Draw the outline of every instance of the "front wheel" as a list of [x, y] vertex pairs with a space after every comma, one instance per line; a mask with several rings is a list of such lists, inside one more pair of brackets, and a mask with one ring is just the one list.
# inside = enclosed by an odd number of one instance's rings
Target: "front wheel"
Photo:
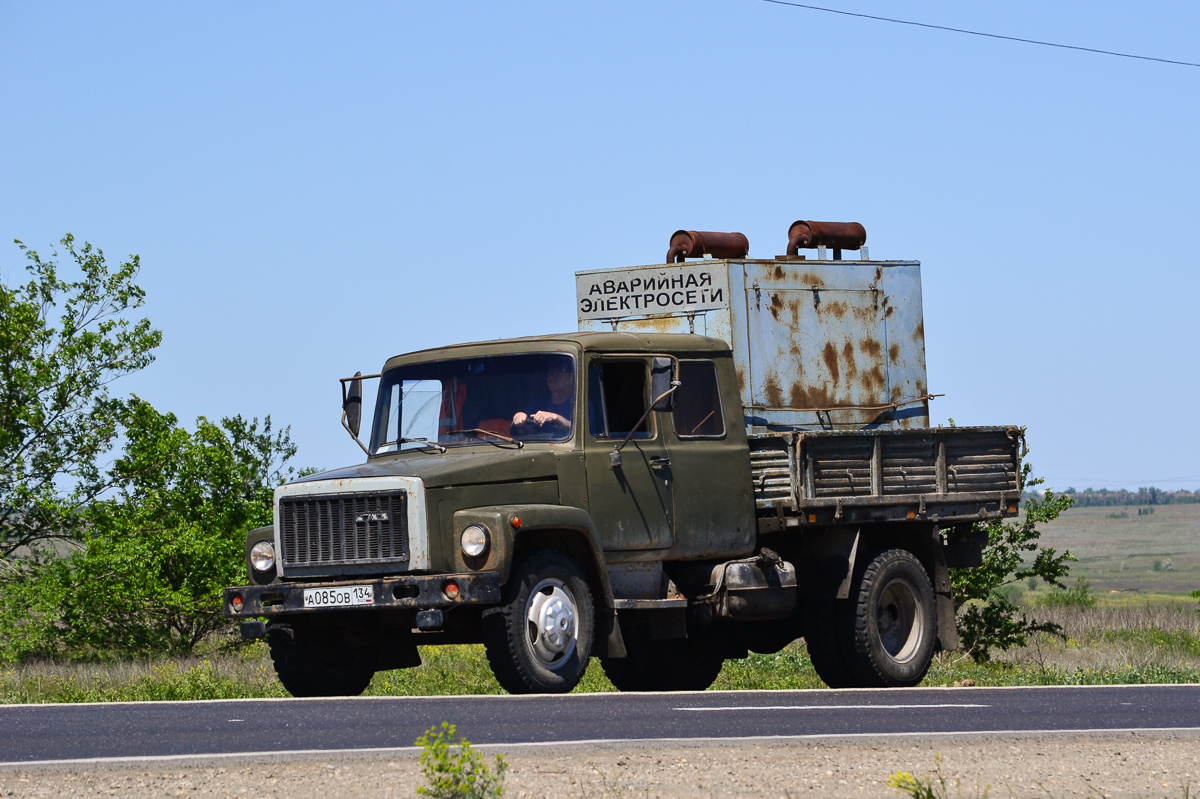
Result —
[[363, 693], [373, 678], [377, 652], [374, 648], [349, 646], [337, 628], [318, 624], [307, 619], [288, 622], [274, 622], [267, 627], [267, 638], [274, 667], [280, 682], [295, 697], [357, 696]]
[[594, 635], [594, 613], [590, 590], [581, 572], [570, 558], [558, 551], [542, 550], [533, 553], [517, 566], [504, 589], [501, 604], [484, 612], [484, 643], [491, 668], [502, 688], [513, 694], [570, 692], [582, 678], [590, 658]]
[[905, 550], [893, 549], [877, 555], [864, 570], [853, 599], [853, 626], [848, 648], [848, 663], [859, 684], [865, 687], [888, 687], [915, 686], [923, 679], [931, 664], [936, 642], [936, 615], [935, 594], [926, 572], [915, 556]]

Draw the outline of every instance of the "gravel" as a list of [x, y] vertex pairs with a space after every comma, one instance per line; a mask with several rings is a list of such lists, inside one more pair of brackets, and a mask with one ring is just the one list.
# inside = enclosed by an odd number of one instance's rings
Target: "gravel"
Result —
[[[1119, 735], [1066, 735], [917, 737], [681, 743], [615, 743], [588, 745], [478, 747], [488, 757], [501, 752], [510, 764], [504, 796], [519, 799], [547, 797], [899, 797], [886, 783], [892, 773], [905, 770], [923, 776], [940, 766], [951, 799], [978, 797], [1127, 797], [1184, 799], [1200, 791], [1200, 736], [1190, 733], [1127, 733]], [[422, 781], [416, 750], [331, 755], [299, 756], [7, 767], [0, 770], [0, 797], [77, 797], [250, 796], [286, 799], [350, 797], [414, 797]]]

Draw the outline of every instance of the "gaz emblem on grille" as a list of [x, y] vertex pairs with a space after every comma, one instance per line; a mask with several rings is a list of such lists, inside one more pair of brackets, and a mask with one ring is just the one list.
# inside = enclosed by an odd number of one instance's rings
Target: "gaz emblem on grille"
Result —
[[389, 520], [389, 516], [388, 512], [372, 512], [366, 513], [356, 514], [355, 524], [365, 524], [369, 522], [385, 522]]

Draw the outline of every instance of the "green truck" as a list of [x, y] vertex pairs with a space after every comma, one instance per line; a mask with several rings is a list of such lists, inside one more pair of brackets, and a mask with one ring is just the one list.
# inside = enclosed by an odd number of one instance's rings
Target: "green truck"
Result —
[[[919, 263], [868, 260], [860, 239], [799, 221], [811, 235], [772, 259], [749, 259], [735, 234], [677, 232], [666, 264], [577, 274], [578, 332], [456, 345], [397, 355], [376, 374], [342, 379], [342, 424], [365, 451], [366, 463], [302, 478], [276, 489], [274, 525], [250, 532], [245, 543], [250, 584], [224, 589], [224, 610], [250, 639], [265, 636], [281, 683], [295, 696], [359, 695], [377, 670], [419, 666], [422, 645], [482, 643], [498, 682], [511, 693], [567, 692], [576, 686], [594, 656], [619, 690], [701, 690], [713, 683], [726, 659], [777, 651], [803, 637], [819, 676], [832, 687], [912, 686], [922, 680], [936, 651], [958, 647], [948, 568], [979, 565], [983, 544], [972, 523], [1018, 513], [1021, 433], [1019, 427], [929, 427]], [[363, 381], [379, 380], [370, 429], [360, 441]], [[859, 261], [841, 260], [842, 250], [861, 249]], [[795, 252], [807, 246], [819, 250], [814, 260]]]

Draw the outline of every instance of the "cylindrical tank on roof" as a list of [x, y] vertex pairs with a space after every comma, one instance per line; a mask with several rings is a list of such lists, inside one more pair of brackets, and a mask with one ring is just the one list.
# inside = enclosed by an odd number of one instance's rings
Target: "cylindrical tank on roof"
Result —
[[716, 259], [743, 258], [748, 254], [749, 246], [747, 237], [741, 233], [689, 231], [680, 229], [671, 236], [665, 263], [682, 262], [688, 257], [699, 258], [707, 254]]
[[787, 255], [792, 256], [797, 255], [799, 248], [811, 249], [823, 246], [834, 249], [859, 250], [866, 242], [867, 235], [864, 226], [855, 222], [845, 223], [798, 220], [789, 227]]

